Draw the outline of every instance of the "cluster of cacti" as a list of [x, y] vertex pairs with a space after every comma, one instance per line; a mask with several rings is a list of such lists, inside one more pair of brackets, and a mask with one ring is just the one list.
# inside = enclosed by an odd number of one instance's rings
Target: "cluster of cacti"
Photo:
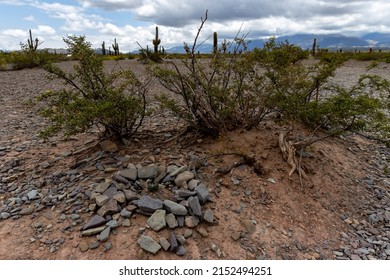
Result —
[[32, 38], [32, 33], [30, 29], [29, 32], [30, 39], [27, 40], [28, 44], [28, 48], [30, 51], [34, 51], [38, 48], [39, 44], [39, 39], [37, 38], [36, 37], [34, 41]]
[[106, 55], [106, 52], [105, 43], [103, 40], [102, 47], [102, 55]]
[[158, 53], [158, 47], [161, 42], [160, 38], [159, 40], [158, 32], [158, 28], [156, 25], [156, 30], [155, 39], [153, 39], [154, 51], [154, 53]]
[[119, 46], [117, 42], [116, 41], [116, 37], [114, 40], [114, 44], [112, 44], [113, 49], [114, 51], [114, 55], [118, 55], [120, 54], [119, 51]]

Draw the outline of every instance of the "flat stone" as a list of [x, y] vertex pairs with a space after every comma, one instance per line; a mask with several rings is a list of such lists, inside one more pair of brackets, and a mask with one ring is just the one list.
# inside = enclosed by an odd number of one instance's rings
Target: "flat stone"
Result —
[[168, 250], [170, 246], [170, 244], [166, 238], [162, 237], [158, 240], [160, 241], [160, 245], [161, 245], [164, 251], [168, 251]]
[[248, 219], [245, 219], [241, 221], [241, 223], [244, 227], [244, 228], [247, 232], [251, 234], [251, 233], [255, 232], [256, 228], [256, 227], [252, 220]]
[[129, 209], [123, 208], [120, 213], [121, 216], [126, 218], [130, 218], [132, 214], [133, 213], [128, 210]]
[[183, 171], [182, 173], [178, 174], [174, 181], [177, 186], [182, 188], [187, 187], [187, 182], [195, 177], [193, 173], [189, 171]]
[[203, 237], [207, 237], [208, 235], [208, 233], [206, 229], [202, 227], [201, 227], [197, 229], [197, 232]]
[[102, 242], [104, 242], [108, 240], [111, 230], [111, 227], [108, 227], [104, 229], [99, 235], [98, 240]]
[[126, 185], [130, 183], [130, 181], [124, 177], [120, 176], [122, 175], [117, 174], [113, 174], [112, 179], [115, 181]]
[[158, 175], [159, 170], [158, 166], [145, 166], [147, 167], [143, 167], [137, 168], [137, 174], [139, 179], [155, 179]]
[[184, 233], [184, 237], [187, 238], [191, 237], [193, 235], [193, 231], [190, 229], [186, 229]]
[[172, 201], [168, 200], [164, 200], [163, 205], [164, 203], [164, 208], [168, 210], [167, 211], [172, 213], [176, 215], [179, 215], [183, 216], [187, 215], [188, 211], [184, 206]]
[[109, 187], [111, 184], [111, 182], [103, 182], [96, 186], [95, 191], [96, 192], [101, 194], [105, 192]]
[[167, 167], [167, 173], [169, 173], [169, 175], [173, 177], [187, 170], [187, 166], [182, 166], [178, 168], [177, 166], [173, 165]]
[[117, 200], [118, 202], [122, 204], [126, 202], [126, 198], [124, 192], [120, 191], [118, 191], [113, 197], [113, 199]]
[[109, 197], [105, 195], [101, 194], [99, 195], [97, 195], [95, 199], [96, 203], [97, 206], [101, 207], [106, 203], [109, 201]]
[[137, 241], [140, 247], [144, 250], [153, 254], [156, 254], [162, 247], [152, 238], [148, 236], [142, 235]]
[[83, 241], [81, 241], [78, 246], [79, 250], [82, 252], [86, 252], [89, 248], [89, 246], [87, 242]]
[[117, 213], [120, 211], [120, 207], [118, 205], [117, 201], [113, 199], [111, 199], [98, 210], [97, 214], [103, 217], [104, 217], [107, 215], [109, 215]]
[[118, 146], [113, 142], [109, 140], [105, 140], [101, 142], [100, 141], [100, 145], [103, 151], [108, 152], [117, 152], [118, 150]]
[[136, 181], [137, 179], [137, 169], [136, 167], [133, 167], [125, 169], [121, 171], [120, 171], [119, 175], [129, 180]]
[[32, 205], [29, 205], [31, 206], [22, 209], [19, 214], [22, 215], [29, 215], [33, 213], [35, 209], [36, 208]]
[[170, 213], [166, 215], [165, 219], [167, 224], [170, 229], [174, 229], [174, 228], [178, 227], [178, 223], [174, 214], [172, 213]]
[[38, 191], [36, 190], [32, 190], [30, 191], [26, 194], [29, 200], [33, 200], [39, 198], [38, 195]]
[[131, 190], [126, 189], [124, 190], [123, 191], [125, 195], [126, 200], [130, 202], [134, 200], [135, 200], [139, 199], [139, 195], [135, 192]]
[[114, 195], [119, 191], [117, 189], [112, 183], [109, 188], [108, 188], [104, 191], [103, 195], [107, 195], [106, 196], [110, 198], [108, 199], [113, 199]]
[[202, 217], [202, 211], [201, 206], [199, 200], [200, 199], [196, 196], [197, 197], [191, 197], [187, 199], [190, 209], [192, 210], [193, 214], [199, 217]]
[[108, 242], [104, 244], [104, 250], [105, 252], [111, 249], [112, 247], [112, 243]]
[[6, 212], [2, 212], [0, 215], [1, 219], [6, 219], [10, 217], [11, 216], [10, 213]]
[[199, 184], [199, 180], [193, 179], [191, 180], [187, 183], [188, 190], [193, 191], [198, 184]]
[[184, 246], [180, 246], [177, 248], [176, 255], [179, 256], [184, 256], [186, 252], [186, 248], [185, 250]]
[[184, 190], [179, 190], [177, 193], [177, 195], [181, 198], [188, 198], [194, 196], [198, 195], [197, 194], [197, 192], [196, 191]]
[[80, 217], [80, 215], [78, 214], [71, 214], [70, 217], [72, 220], [78, 220]]
[[210, 196], [210, 195], [206, 187], [203, 183], [202, 183], [195, 187], [195, 191], [197, 192], [197, 195], [201, 204], [203, 204], [207, 202]]
[[235, 241], [239, 240], [241, 237], [241, 232], [236, 231], [238, 232], [233, 232], [231, 236], [231, 238]]
[[107, 222], [106, 225], [107, 226], [111, 228], [117, 228], [119, 226], [119, 222], [116, 220], [111, 220]]
[[361, 259], [358, 255], [354, 254], [353, 254], [350, 256], [351, 260], [361, 260]]
[[139, 199], [138, 203], [138, 207], [143, 211], [149, 213], [154, 213], [155, 211], [163, 208], [163, 203], [161, 200], [152, 198], [149, 196], [143, 196]]
[[187, 216], [185, 219], [185, 225], [189, 228], [195, 228], [199, 223], [199, 219], [195, 216]]
[[175, 178], [169, 175], [166, 175], [162, 180], [161, 182], [164, 183], [173, 182]]
[[170, 244], [170, 252], [174, 252], [174, 254], [177, 250], [179, 246], [176, 236], [172, 231], [169, 236], [168, 240]]
[[179, 227], [183, 227], [185, 222], [185, 216], [176, 216], [176, 217], [178, 224]]
[[122, 221], [122, 226], [126, 227], [130, 227], [131, 226], [131, 222], [130, 219], [127, 218]]
[[100, 243], [97, 241], [94, 241], [89, 244], [89, 249], [93, 249], [91, 250], [96, 249], [100, 246]]
[[166, 227], [166, 218], [165, 220], [166, 211], [164, 210], [156, 210], [152, 215], [147, 221], [147, 223], [154, 231], [158, 231]]
[[210, 224], [212, 224], [214, 221], [214, 214], [212, 210], [208, 209], [205, 212], [204, 216], [203, 217], [204, 221], [205, 221]]
[[106, 227], [105, 225], [103, 226], [97, 227], [82, 231], [81, 235], [84, 236], [89, 236], [98, 234], [102, 232]]
[[86, 223], [82, 229], [85, 230], [92, 228], [98, 227], [104, 225], [106, 222], [106, 220], [102, 217], [98, 215], [94, 215], [94, 216], [90, 218], [90, 220]]

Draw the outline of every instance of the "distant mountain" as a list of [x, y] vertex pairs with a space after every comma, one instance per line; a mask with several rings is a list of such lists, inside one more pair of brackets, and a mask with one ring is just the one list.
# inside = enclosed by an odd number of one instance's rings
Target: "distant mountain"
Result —
[[[380, 33], [371, 33], [360, 37], [348, 36], [341, 34], [299, 34], [288, 36], [281, 36], [276, 38], [276, 42], [283, 42], [287, 40], [288, 42], [299, 46], [303, 49], [311, 49], [312, 47], [314, 38], [316, 38], [318, 47], [323, 49], [336, 50], [342, 49], [345, 50], [368, 50], [369, 48], [378, 49], [390, 49], [390, 34]], [[264, 44], [268, 40], [264, 39], [255, 39], [250, 41], [248, 48], [251, 50], [255, 48], [263, 48]], [[196, 49], [201, 53], [212, 53], [212, 44], [203, 44]], [[175, 46], [165, 50], [169, 53], [185, 53], [183, 46]]]

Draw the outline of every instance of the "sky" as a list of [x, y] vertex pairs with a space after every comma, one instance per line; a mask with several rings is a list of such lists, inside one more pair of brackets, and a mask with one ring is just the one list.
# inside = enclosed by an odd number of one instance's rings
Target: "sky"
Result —
[[29, 29], [42, 43], [39, 48], [65, 48], [63, 38], [69, 35], [84, 35], [94, 48], [99, 48], [104, 40], [108, 47], [116, 38], [122, 53], [139, 49], [139, 45], [152, 47], [156, 26], [158, 26], [161, 45], [167, 48], [185, 43], [191, 44], [199, 28], [201, 17], [205, 18], [205, 11], [208, 10], [208, 18], [201, 32], [200, 41], [207, 39], [215, 30], [220, 40], [231, 40], [239, 32], [246, 34], [248, 39], [254, 39], [306, 33], [322, 34], [337, 33], [356, 36], [374, 32], [390, 33], [390, 0], [384, 0], [195, 0], [191, 1], [181, 0], [77, 0], [51, 1], [29, 0], [0, 0], [0, 50], [9, 50], [20, 49], [20, 42], [27, 42]]

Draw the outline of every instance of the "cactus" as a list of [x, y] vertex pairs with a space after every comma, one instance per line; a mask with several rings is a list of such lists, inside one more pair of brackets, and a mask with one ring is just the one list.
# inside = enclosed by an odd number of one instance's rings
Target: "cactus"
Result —
[[113, 49], [114, 51], [114, 55], [119, 55], [119, 46], [117, 42], [116, 41], [116, 37], [114, 40], [114, 44], [112, 44]]
[[218, 41], [217, 32], [214, 32], [213, 35], [213, 53], [217, 53]]
[[103, 40], [102, 47], [102, 55], [106, 55], [106, 52], [105, 43]]
[[40, 45], [39, 40], [38, 38], [35, 38], [34, 42], [32, 38], [32, 33], [30, 29], [29, 32], [30, 39], [27, 40], [28, 44], [28, 49], [31, 51], [35, 51], [39, 45]]
[[158, 47], [161, 42], [160, 38], [159, 40], [158, 32], [158, 28], [156, 25], [156, 30], [155, 39], [153, 41], [154, 49], [154, 53], [158, 53]]
[[316, 54], [316, 50], [317, 46], [316, 42], [316, 38], [314, 38], [312, 49], [312, 55], [315, 56]]

